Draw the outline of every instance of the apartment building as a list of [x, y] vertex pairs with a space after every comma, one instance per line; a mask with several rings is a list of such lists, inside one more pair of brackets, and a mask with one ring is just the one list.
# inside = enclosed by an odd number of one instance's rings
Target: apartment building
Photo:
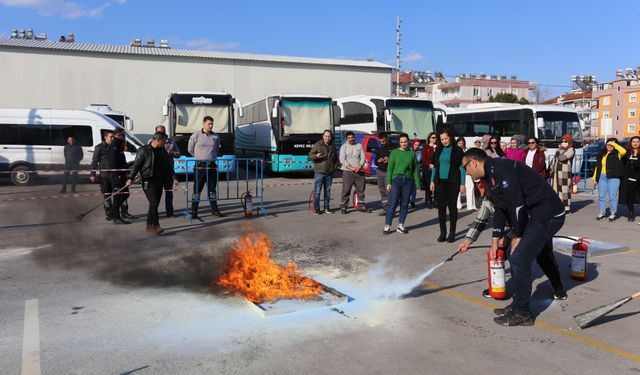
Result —
[[[594, 135], [598, 137], [610, 136], [623, 137], [628, 137], [640, 134], [640, 75], [638, 70], [625, 69], [625, 71], [618, 69], [616, 72], [616, 79], [610, 82], [597, 84], [593, 86], [593, 101], [594, 106], [591, 117]], [[611, 133], [604, 135], [607, 123], [611, 125]]]
[[509, 93], [515, 95], [519, 98], [529, 99], [529, 91], [535, 89], [536, 85], [531, 82], [523, 80], [518, 80], [516, 76], [509, 77], [501, 75], [502, 76], [481, 74], [477, 76], [473, 74], [468, 75], [462, 74], [457, 76], [454, 82], [443, 82], [437, 83], [432, 86], [432, 100], [438, 102], [442, 103], [450, 107], [463, 107], [473, 103], [481, 103], [488, 102], [490, 98], [501, 93]]

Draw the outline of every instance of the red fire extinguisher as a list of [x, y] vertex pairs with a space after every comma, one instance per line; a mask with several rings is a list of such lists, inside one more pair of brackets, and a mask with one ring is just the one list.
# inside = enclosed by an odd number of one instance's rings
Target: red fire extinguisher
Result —
[[497, 252], [497, 259], [492, 259], [490, 250], [488, 253], [488, 273], [489, 293], [492, 298], [497, 299], [506, 299], [506, 286], [504, 262], [505, 258], [505, 252], [500, 248]]
[[578, 238], [576, 243], [572, 247], [572, 257], [571, 270], [570, 275], [573, 280], [583, 281], [587, 279], [588, 259], [588, 244], [591, 243], [583, 238]]
[[354, 203], [354, 207], [355, 209], [359, 209], [360, 207], [360, 202], [359, 202], [357, 194], [356, 195], [355, 191], [352, 197], [353, 203]]
[[245, 192], [247, 193], [242, 194], [241, 199], [242, 206], [244, 210], [244, 214], [246, 218], [252, 216], [253, 207], [252, 198], [250, 191]]

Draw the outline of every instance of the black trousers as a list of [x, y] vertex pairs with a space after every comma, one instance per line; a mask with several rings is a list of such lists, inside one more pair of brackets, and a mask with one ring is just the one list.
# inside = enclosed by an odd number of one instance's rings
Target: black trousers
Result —
[[425, 187], [424, 192], [425, 190], [425, 203], [433, 203], [433, 194], [429, 188], [430, 183], [431, 179], [431, 172], [429, 168], [424, 166], [422, 166], [422, 178], [423, 186]]
[[142, 182], [143, 190], [149, 202], [149, 205], [147, 217], [147, 226], [158, 227], [159, 225], [159, 219], [158, 208], [161, 200], [162, 194], [164, 187], [164, 182], [161, 180], [146, 180]]
[[100, 175], [100, 190], [102, 194], [104, 200], [104, 209], [107, 216], [111, 216], [111, 210], [113, 199], [108, 199], [113, 191], [112, 184], [111, 186], [111, 181], [108, 176], [104, 175]]
[[194, 181], [192, 201], [192, 210], [197, 210], [198, 204], [200, 199], [200, 195], [206, 183], [207, 186], [208, 199], [212, 207], [217, 207], [217, 197], [216, 193], [217, 181], [217, 169], [215, 161], [210, 162], [197, 162], [196, 167]]
[[637, 197], [638, 185], [640, 182], [636, 181], [631, 181], [625, 178], [622, 183], [626, 184], [625, 188], [626, 192], [626, 196], [620, 198], [626, 201], [629, 214], [629, 217], [635, 218], [635, 212], [634, 208]]
[[449, 209], [450, 230], [449, 231], [449, 235], [455, 235], [458, 216], [457, 203], [457, 198], [460, 191], [460, 184], [453, 184], [445, 182], [440, 182], [435, 185], [435, 199], [438, 210], [438, 216], [441, 234], [446, 234], [446, 210]]
[[166, 214], [169, 216], [173, 215], [174, 211], [173, 204], [173, 181], [170, 179], [166, 179], [169, 181], [165, 181], [163, 185], [164, 186], [165, 200], [165, 206]]
[[[76, 190], [77, 180], [78, 174], [77, 170], [79, 169], [79, 164], [66, 164], [65, 167], [66, 171], [64, 172], [63, 179], [63, 183], [62, 190], [66, 192], [66, 188], [68, 181], [69, 177], [71, 177], [71, 189], [74, 193]], [[68, 171], [73, 170], [73, 173]]]
[[[128, 198], [129, 194], [129, 188], [125, 188], [118, 193], [114, 195], [112, 204], [111, 209], [111, 218], [120, 218], [120, 207], [124, 201]], [[110, 183], [113, 191], [114, 192], [124, 187], [127, 179], [127, 175], [126, 172], [111, 172], [109, 176]]]

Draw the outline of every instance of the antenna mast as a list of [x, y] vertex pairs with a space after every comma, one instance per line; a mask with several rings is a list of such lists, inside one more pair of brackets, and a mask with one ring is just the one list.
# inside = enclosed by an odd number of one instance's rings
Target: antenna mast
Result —
[[397, 16], [396, 35], [396, 96], [400, 96], [400, 77], [401, 61], [400, 57], [401, 53], [401, 38], [400, 27], [402, 22], [399, 16]]

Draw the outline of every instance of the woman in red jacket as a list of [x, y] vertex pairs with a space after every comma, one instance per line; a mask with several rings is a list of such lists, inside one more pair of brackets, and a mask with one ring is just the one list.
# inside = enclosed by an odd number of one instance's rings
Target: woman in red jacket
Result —
[[542, 150], [536, 137], [530, 137], [527, 142], [528, 150], [525, 156], [525, 163], [535, 171], [541, 176], [546, 179], [547, 178], [546, 165], [546, 159], [544, 150]]

